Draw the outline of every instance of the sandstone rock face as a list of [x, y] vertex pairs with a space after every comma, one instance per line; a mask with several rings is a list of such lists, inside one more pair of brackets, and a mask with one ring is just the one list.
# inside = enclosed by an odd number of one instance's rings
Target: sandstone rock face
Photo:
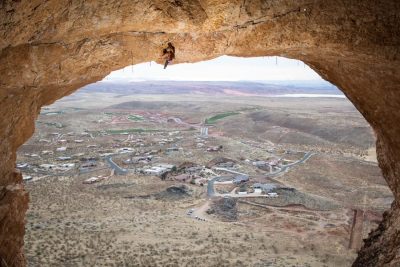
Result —
[[133, 64], [158, 59], [161, 50], [169, 40], [177, 49], [175, 63], [205, 60], [222, 55], [245, 56], [262, 56], [275, 55], [302, 60], [327, 80], [338, 85], [376, 131], [378, 159], [384, 176], [396, 199], [378, 229], [371, 233], [353, 266], [400, 266], [400, 139], [400, 15], [400, 2], [396, 0], [230, 0], [71, 0], [67, 1], [47, 0], [1, 0], [0, 5], [0, 237], [0, 266], [24, 266], [23, 248], [24, 216], [28, 202], [28, 197], [23, 188], [21, 176], [15, 170], [16, 151], [33, 133], [35, 120], [42, 106], [49, 104], [83, 86], [101, 79], [112, 71]]

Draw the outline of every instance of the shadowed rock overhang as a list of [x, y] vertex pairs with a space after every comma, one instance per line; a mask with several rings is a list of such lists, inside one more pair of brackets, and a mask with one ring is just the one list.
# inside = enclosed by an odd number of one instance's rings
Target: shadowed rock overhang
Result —
[[391, 210], [387, 211], [381, 224], [369, 237], [353, 266], [398, 266], [400, 262], [400, 240], [397, 236], [400, 229], [400, 109], [400, 54], [400, 2], [396, 0], [349, 0], [345, 1], [329, 0], [248, 0], [244, 1], [202, 0], [137, 1], [125, 0], [108, 1], [4, 0], [0, 2], [0, 241], [0, 266], [25, 266], [23, 252], [24, 218], [29, 198], [23, 188], [21, 175], [15, 171], [16, 150], [34, 133], [34, 122], [42, 106], [53, 102], [87, 84], [100, 80], [112, 71], [125, 66], [158, 59], [160, 52], [167, 42], [173, 42], [177, 50], [175, 63], [206, 60], [222, 55], [229, 55], [246, 57], [275, 55], [302, 60], [323, 77], [339, 87], [372, 126], [377, 136], [377, 152], [379, 165], [387, 182], [395, 197]]

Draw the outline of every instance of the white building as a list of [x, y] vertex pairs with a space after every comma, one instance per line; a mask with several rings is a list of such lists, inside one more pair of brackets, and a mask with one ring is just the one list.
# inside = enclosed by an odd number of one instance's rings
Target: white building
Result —
[[41, 154], [44, 155], [52, 155], [53, 153], [53, 151], [45, 150], [41, 151]]
[[162, 174], [168, 170], [166, 168], [154, 166], [149, 169], [145, 169], [144, 172], [145, 174], [150, 175], [154, 175], [158, 176]]
[[22, 174], [23, 180], [24, 181], [28, 181], [33, 179], [33, 177], [25, 174]]
[[67, 150], [67, 147], [58, 147], [60, 148], [56, 148], [57, 153], [58, 152], [62, 152]]
[[176, 166], [172, 164], [159, 163], [161, 164], [157, 164], [156, 167], [163, 168], [169, 170], [170, 170]]
[[20, 169], [28, 167], [28, 163], [19, 163], [15, 166], [18, 168], [22, 168]]
[[66, 164], [60, 164], [55, 167], [55, 170], [64, 171], [70, 170], [71, 169], [75, 167], [75, 164], [73, 163], [70, 163]]
[[254, 193], [259, 194], [263, 193], [262, 192], [262, 189], [260, 188], [254, 188]]
[[121, 154], [132, 152], [134, 152], [134, 149], [129, 147], [124, 147], [117, 150], [117, 152]]
[[67, 160], [71, 160], [71, 157], [67, 156], [63, 156], [65, 157], [62, 156], [60, 157], [59, 157], [56, 159], [63, 161]]

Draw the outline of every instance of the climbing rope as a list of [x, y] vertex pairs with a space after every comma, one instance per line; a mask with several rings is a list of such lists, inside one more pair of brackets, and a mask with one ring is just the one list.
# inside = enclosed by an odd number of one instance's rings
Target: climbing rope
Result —
[[134, 62], [133, 57], [133, 51], [131, 51], [131, 68], [132, 74], [134, 72], [133, 67], [133, 60]]

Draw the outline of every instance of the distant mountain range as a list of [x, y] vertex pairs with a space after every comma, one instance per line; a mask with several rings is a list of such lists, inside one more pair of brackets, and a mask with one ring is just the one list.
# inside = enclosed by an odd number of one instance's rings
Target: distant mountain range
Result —
[[141, 94], [196, 94], [219, 95], [266, 96], [271, 95], [294, 94], [319, 94], [342, 95], [342, 92], [329, 83], [321, 81], [274, 81], [268, 82], [260, 81], [256, 82], [240, 81], [233, 82], [231, 81], [145, 81], [141, 82], [118, 83], [104, 82], [98, 82], [84, 87], [82, 92], [106, 92], [124, 95]]

